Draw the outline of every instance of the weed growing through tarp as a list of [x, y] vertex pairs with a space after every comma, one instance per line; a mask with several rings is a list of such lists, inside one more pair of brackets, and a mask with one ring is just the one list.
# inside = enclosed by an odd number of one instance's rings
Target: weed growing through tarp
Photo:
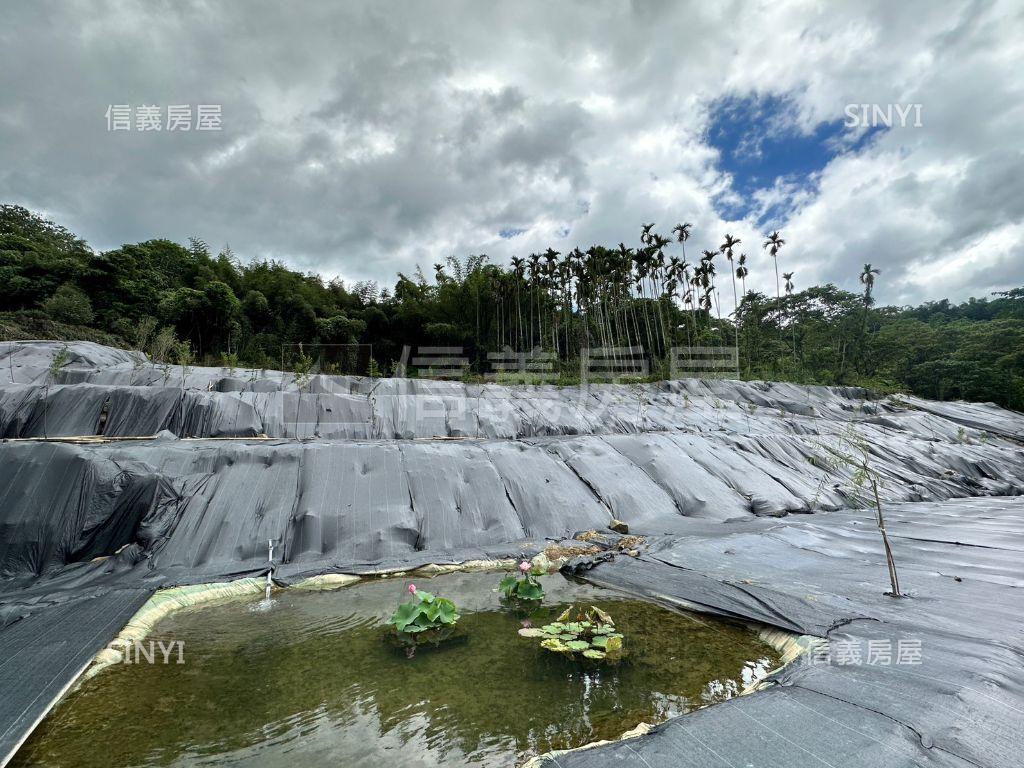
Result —
[[175, 350], [175, 358], [177, 363], [180, 367], [181, 383], [181, 395], [183, 401], [184, 395], [187, 384], [187, 377], [191, 373], [194, 360], [194, 353], [190, 341], [182, 341], [177, 343]]
[[297, 389], [297, 393], [295, 399], [295, 420], [294, 435], [295, 439], [299, 439], [298, 427], [299, 421], [301, 401], [301, 396], [304, 389], [307, 389], [311, 382], [314, 368], [314, 361], [312, 357], [306, 354], [301, 343], [299, 345], [299, 353], [293, 362], [294, 383]]
[[62, 369], [70, 362], [70, 351], [67, 343], [64, 343], [59, 349], [54, 352], [47, 373], [45, 388], [45, 406], [43, 412], [43, 433], [44, 439], [48, 438], [47, 431], [47, 422], [46, 418], [49, 407], [49, 396], [51, 384], [56, 382]]
[[880, 499], [879, 488], [881, 481], [881, 475], [871, 467], [871, 447], [852, 424], [842, 434], [838, 443], [835, 447], [822, 443], [821, 447], [831, 455], [827, 463], [831, 469], [847, 468], [853, 471], [850, 480], [854, 500], [860, 500], [860, 493], [866, 487], [870, 489], [871, 496], [867, 504], [873, 506], [876, 514], [876, 523], [882, 539], [892, 591], [885, 593], [896, 598], [902, 596], [899, 585], [897, 570], [892, 549], [888, 538]]

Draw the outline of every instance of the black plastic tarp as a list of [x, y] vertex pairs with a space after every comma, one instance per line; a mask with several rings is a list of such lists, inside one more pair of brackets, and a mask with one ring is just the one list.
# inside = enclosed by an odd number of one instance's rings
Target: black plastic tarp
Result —
[[6, 762], [38, 722], [87, 666], [95, 654], [105, 647], [149, 597], [153, 590], [144, 588], [116, 588], [92, 586], [75, 592], [57, 592], [31, 602], [0, 604], [0, 728], [0, 763]]
[[559, 766], [765, 766], [1019, 766], [1024, 745], [1024, 553], [1024, 498], [904, 504], [892, 507], [887, 516], [905, 598], [886, 597], [888, 578], [872, 516], [844, 511], [781, 521], [757, 521], [734, 533], [722, 530], [662, 540], [638, 559], [618, 557], [585, 572], [587, 579], [670, 603], [695, 605], [714, 613], [758, 621], [829, 638], [829, 655], [815, 663], [803, 660], [783, 670], [770, 689], [670, 721], [644, 737], [557, 758]]
[[[922, 664], [792, 666], [772, 689], [672, 721], [641, 739], [557, 758], [560, 765], [726, 765], [735, 766], [1020, 765], [1024, 640], [1020, 586], [1024, 575], [1024, 488], [1023, 416], [988, 405], [939, 404], [909, 399], [875, 400], [859, 389], [693, 380], [638, 386], [512, 388], [414, 380], [317, 377], [300, 393], [288, 373], [166, 369], [125, 352], [89, 344], [71, 344], [71, 363], [54, 377], [46, 370], [57, 343], [20, 342], [0, 350], [0, 431], [9, 438], [0, 445], [0, 683], [19, 694], [0, 697], [0, 747], [14, 744], [154, 588], [266, 574], [268, 539], [275, 542], [275, 577], [286, 582], [329, 571], [360, 572], [515, 555], [621, 519], [649, 541], [639, 558], [608, 554], [579, 565], [587, 579], [661, 600], [851, 643], [921, 641]], [[857, 439], [869, 448], [907, 598], [884, 597], [888, 586], [878, 533], [855, 481], [855, 467], [835, 459]], [[64, 441], [21, 439], [48, 436], [141, 437], [153, 438]]]
[[373, 379], [349, 376], [315, 376], [300, 388], [293, 374], [267, 370], [169, 366], [150, 362], [142, 355], [83, 342], [68, 345], [68, 364], [53, 373], [49, 367], [62, 345], [57, 342], [14, 342], [0, 345], [0, 436], [10, 438], [106, 435], [110, 437], [151, 436], [165, 430], [181, 437], [269, 437], [337, 439], [411, 439], [443, 436], [506, 439], [557, 435], [626, 434], [658, 432], [813, 435], [842, 433], [851, 423], [925, 440], [968, 442], [993, 436], [1020, 439], [1024, 434], [1020, 416], [987, 404], [935, 403], [911, 397], [874, 399], [863, 389], [852, 387], [807, 387], [781, 383], [691, 379], [630, 386], [599, 384], [568, 388], [549, 386], [516, 387], [414, 379]]

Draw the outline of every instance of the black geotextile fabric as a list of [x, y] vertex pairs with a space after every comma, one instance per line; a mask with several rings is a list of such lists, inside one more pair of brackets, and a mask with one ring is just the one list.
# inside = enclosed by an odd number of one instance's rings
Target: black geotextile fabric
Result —
[[829, 653], [815, 663], [805, 660], [782, 670], [769, 689], [669, 721], [645, 736], [556, 759], [562, 768], [634, 765], [655, 768], [683, 766], [965, 766], [1021, 766], [1024, 746], [1024, 497], [906, 504], [890, 507], [887, 519], [905, 598], [887, 597], [888, 577], [872, 516], [850, 511], [830, 512], [808, 518], [709, 528], [697, 534], [661, 539], [637, 559], [622, 557], [598, 565], [579, 563], [575, 568], [593, 582], [731, 617], [749, 619], [829, 638]]
[[[516, 555], [621, 519], [650, 542], [639, 559], [619, 556], [584, 573], [596, 582], [738, 618], [852, 642], [920, 640], [922, 665], [799, 666], [784, 671], [773, 689], [673, 721], [645, 738], [557, 759], [561, 765], [967, 765], [1019, 765], [1023, 647], [1020, 596], [1024, 498], [997, 498], [1024, 493], [1024, 417], [986, 404], [931, 403], [911, 398], [870, 399], [861, 389], [693, 380], [641, 386], [511, 388], [430, 381], [318, 376], [300, 393], [287, 373], [200, 368], [182, 372], [94, 344], [71, 344], [71, 363], [51, 382], [46, 370], [57, 343], [20, 342], [0, 350], [0, 431], [9, 438], [67, 435], [148, 436], [155, 438], [82, 443], [16, 439], [0, 442], [0, 654], [4, 688], [34, 694], [0, 697], [0, 730], [13, 745], [98, 647], [109, 641], [150, 592], [160, 587], [266, 574], [268, 539], [275, 542], [275, 577], [284, 583], [327, 571], [364, 572]], [[878, 535], [869, 516], [847, 510], [865, 500], [852, 490], [853, 468], [835, 462], [829, 447], [849, 454], [851, 427], [870, 449], [908, 599], [885, 598], [886, 576]], [[240, 437], [234, 440], [179, 439], [184, 435]], [[259, 434], [306, 439], [247, 439]]]
[[[480, 552], [523, 540], [563, 538], [586, 529], [605, 529], [614, 516], [639, 534], [685, 533], [697, 521], [734, 521], [840, 507], [849, 501], [851, 468], [828, 466], [822, 444], [836, 438], [775, 435], [651, 433], [510, 441], [138, 441], [83, 445], [31, 441], [4, 444], [0, 480], [0, 576], [23, 582], [105, 555], [144, 558], [144, 568], [174, 581], [204, 581], [265, 568], [268, 540], [274, 540], [283, 575], [325, 568], [379, 568], [399, 566], [428, 552]], [[959, 497], [974, 493], [1012, 494], [1024, 491], [1024, 453], [1005, 444], [968, 445], [933, 443], [877, 435], [875, 466], [885, 479], [880, 493], [886, 502]]]
[[[0, 605], [0, 751], [0, 764], [4, 764], [59, 697], [152, 594], [152, 590], [145, 588], [111, 588], [106, 586], [92, 585], [75, 593], [67, 591], [52, 592], [14, 604]], [[97, 734], [97, 748], [101, 749], [102, 737]]]
[[142, 355], [86, 342], [68, 344], [68, 362], [53, 374], [48, 367], [63, 345], [57, 342], [12, 342], [0, 345], [0, 437], [17, 438], [104, 435], [110, 437], [151, 436], [166, 430], [180, 437], [273, 437], [313, 439], [402, 439], [444, 437], [507, 439], [547, 436], [657, 432], [822, 435], [841, 433], [850, 425], [920, 439], [968, 443], [993, 437], [1024, 438], [1024, 424], [1019, 415], [988, 404], [936, 403], [911, 397], [874, 399], [861, 388], [804, 386], [782, 383], [687, 379], [655, 384], [520, 387], [415, 379], [373, 379], [351, 376], [314, 376], [300, 389], [293, 374], [270, 370], [167, 366], [149, 361]]

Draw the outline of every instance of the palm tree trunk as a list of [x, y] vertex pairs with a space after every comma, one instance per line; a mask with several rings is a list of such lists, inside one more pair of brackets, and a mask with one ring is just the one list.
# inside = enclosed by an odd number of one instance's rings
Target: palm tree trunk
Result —
[[735, 342], [738, 355], [739, 349], [739, 328], [738, 301], [736, 292], [735, 271], [732, 267], [732, 262], [730, 259], [730, 272], [734, 297], [734, 310]]
[[[662, 299], [664, 295], [664, 282], [659, 275], [657, 281], [657, 312], [660, 325], [661, 335], [660, 357], [664, 357], [667, 352], [668, 337], [662, 303]], [[654, 354], [652, 349], [652, 355]]]
[[777, 285], [777, 303], [776, 307], [777, 311], [777, 321], [781, 330], [781, 295], [777, 260], [777, 256], [773, 256], [774, 266]]

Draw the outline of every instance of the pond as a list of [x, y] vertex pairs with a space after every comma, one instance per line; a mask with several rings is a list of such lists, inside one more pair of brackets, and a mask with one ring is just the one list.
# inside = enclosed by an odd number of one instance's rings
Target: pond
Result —
[[[516, 766], [535, 754], [615, 738], [641, 722], [654, 723], [736, 695], [749, 682], [777, 665], [779, 655], [751, 630], [702, 615], [673, 612], [653, 604], [554, 575], [541, 578], [549, 598], [530, 615], [502, 609], [495, 590], [500, 573], [442, 575], [416, 584], [458, 603], [460, 639], [410, 657], [384, 640], [384, 622], [406, 594], [407, 579], [376, 580], [329, 592], [283, 590], [266, 613], [249, 610], [258, 598], [183, 611], [161, 622], [151, 639], [182, 644], [167, 659], [157, 650], [154, 664], [117, 664], [84, 683], [52, 712], [18, 753], [12, 766], [244, 766], [286, 767], [483, 765]], [[610, 613], [625, 638], [627, 657], [616, 665], [573, 661], [540, 648], [537, 640], [517, 635], [523, 621], [544, 625], [570, 604], [595, 605]]]

